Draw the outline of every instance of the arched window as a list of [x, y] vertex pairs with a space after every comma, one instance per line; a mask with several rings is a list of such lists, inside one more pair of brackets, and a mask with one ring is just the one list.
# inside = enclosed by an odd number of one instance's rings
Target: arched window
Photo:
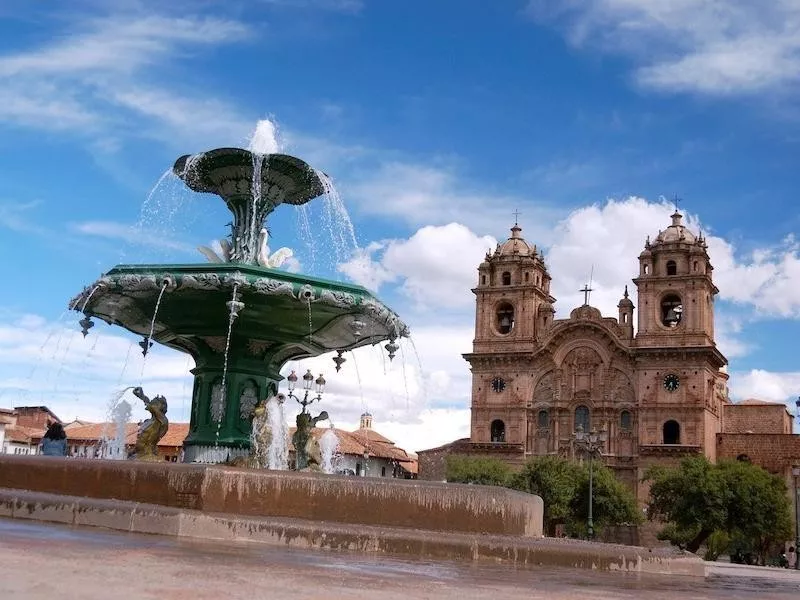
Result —
[[694, 261], [693, 264], [693, 271], [695, 271], [695, 273], [698, 269], [698, 261]]
[[537, 420], [537, 425], [539, 429], [549, 429], [549, 414], [547, 410], [539, 410]]
[[496, 323], [497, 331], [502, 334], [507, 334], [512, 331], [514, 324], [514, 308], [510, 303], [504, 302], [497, 306], [496, 319]]
[[661, 317], [663, 325], [670, 327], [675, 327], [681, 322], [683, 309], [681, 298], [675, 294], [668, 294], [661, 300]]
[[491, 442], [505, 442], [505, 425], [503, 421], [498, 419], [491, 422], [490, 429]]
[[663, 426], [663, 444], [680, 444], [680, 426], [678, 422], [674, 420], [667, 420]]
[[481, 285], [485, 285], [486, 283], [486, 277], [487, 276], [483, 275], [481, 277]]
[[628, 315], [627, 313], [623, 313], [622, 316], [622, 322], [623, 324], [627, 324], [628, 322]]
[[574, 430], [577, 431], [580, 426], [583, 431], [588, 433], [590, 430], [590, 412], [588, 407], [584, 406], [578, 406], [575, 410], [574, 426]]
[[502, 281], [502, 285], [506, 286], [511, 284], [511, 276], [510, 272], [503, 272], [501, 277]]
[[643, 267], [643, 273], [644, 275], [648, 275], [649, 273], [649, 266], [648, 264], [644, 264]]
[[623, 410], [620, 414], [620, 428], [625, 431], [631, 430], [632, 426], [632, 413], [627, 410]]
[[525, 272], [524, 276], [525, 282], [529, 282], [530, 275], [529, 272]]
[[666, 262], [666, 274], [669, 275], [676, 275], [677, 273], [677, 266], [675, 261], [671, 260], [670, 260]]

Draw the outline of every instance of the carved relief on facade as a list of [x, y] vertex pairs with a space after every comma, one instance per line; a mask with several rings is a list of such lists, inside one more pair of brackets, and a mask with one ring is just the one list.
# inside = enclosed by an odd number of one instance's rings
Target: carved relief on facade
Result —
[[629, 376], [619, 369], [615, 369], [610, 373], [608, 388], [609, 392], [608, 399], [615, 407], [622, 405], [631, 406], [635, 406], [635, 395], [633, 385]]
[[536, 386], [533, 397], [533, 405], [536, 407], [549, 407], [553, 405], [554, 399], [554, 372], [551, 370], [542, 376]]
[[579, 346], [568, 352], [561, 365], [565, 375], [565, 382], [571, 401], [575, 401], [578, 395], [600, 398], [602, 360], [599, 354], [591, 346]]

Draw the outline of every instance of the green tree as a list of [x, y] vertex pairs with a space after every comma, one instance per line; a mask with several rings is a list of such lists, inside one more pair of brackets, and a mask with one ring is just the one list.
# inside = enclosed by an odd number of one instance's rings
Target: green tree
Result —
[[446, 458], [446, 478], [448, 482], [504, 486], [508, 483], [511, 470], [507, 464], [497, 459], [490, 458], [451, 455]]
[[580, 465], [552, 455], [532, 458], [526, 462], [521, 471], [512, 475], [508, 485], [515, 489], [537, 495], [543, 498], [545, 531], [552, 535], [556, 524], [561, 523], [573, 524], [573, 504], [582, 476]]
[[[604, 526], [628, 524], [633, 525], [640, 523], [642, 519], [636, 500], [631, 490], [614, 476], [613, 471], [594, 460], [593, 468], [592, 501], [593, 523], [596, 530], [601, 530]], [[588, 464], [584, 463], [581, 469], [579, 481], [571, 505], [572, 516], [582, 532], [588, 520], [589, 492], [589, 471]]]
[[646, 472], [644, 480], [651, 482], [648, 510], [648, 518], [662, 520], [672, 526], [662, 531], [662, 536], [676, 545], [692, 552], [696, 552], [707, 538], [717, 529], [724, 529], [727, 517], [726, 486], [721, 472], [704, 457], [698, 456], [682, 459], [679, 468], [652, 467]]
[[723, 461], [716, 465], [711, 464], [704, 456], [683, 459], [677, 468], [650, 468], [644, 479], [651, 481], [648, 518], [663, 520], [667, 525], [658, 536], [694, 553], [716, 532], [734, 540], [738, 550], [754, 551], [762, 565], [773, 545], [791, 536], [791, 508], [785, 483], [781, 478], [770, 474], [760, 467], [745, 462]]
[[749, 463], [737, 461], [722, 461], [718, 466], [726, 485], [727, 501], [726, 532], [749, 544], [758, 558], [759, 564], [765, 564], [768, 554], [777, 545], [790, 537], [792, 533], [791, 510], [791, 502], [788, 496], [785, 480]]

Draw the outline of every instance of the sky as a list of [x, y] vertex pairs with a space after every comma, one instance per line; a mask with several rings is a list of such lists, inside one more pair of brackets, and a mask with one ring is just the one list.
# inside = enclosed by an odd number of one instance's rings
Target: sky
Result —
[[[413, 331], [393, 362], [378, 347], [355, 351], [337, 374], [329, 355], [285, 367], [325, 373], [329, 386], [321, 404], [337, 427], [355, 428], [364, 409], [372, 413], [375, 428], [408, 450], [426, 449], [469, 434], [470, 372], [461, 354], [471, 350], [477, 268], [485, 252], [507, 237], [517, 210], [524, 237], [544, 250], [560, 319], [583, 301], [579, 288], [592, 278], [591, 304], [613, 317], [625, 285], [631, 286], [645, 238], [668, 226], [676, 195], [691, 227], [706, 234], [719, 296], [716, 306], [717, 344], [729, 360], [731, 397], [785, 401], [793, 409], [800, 386], [795, 344], [800, 334], [800, 214], [795, 207], [800, 181], [800, 0], [683, 0], [659, 3], [646, 0], [460, 0], [388, 2], [360, 0], [51, 1], [5, 0], [0, 6], [0, 312], [0, 406], [46, 404], [63, 419], [103, 420], [119, 389], [133, 384], [168, 397], [171, 420], [188, 421], [192, 360], [170, 349], [156, 348], [144, 359], [133, 337], [99, 322], [85, 339], [67, 304], [81, 289], [118, 263], [203, 262], [195, 247], [225, 236], [229, 214], [219, 198], [189, 192], [167, 172], [177, 157], [222, 146], [247, 147], [258, 125], [275, 148], [300, 157], [331, 176], [355, 230], [356, 244], [341, 243], [344, 222], [331, 202], [312, 201], [310, 231], [303, 228], [296, 209], [282, 206], [270, 218], [271, 246], [294, 249], [293, 270], [365, 285], [401, 315]], [[146, 416], [135, 403], [134, 419]]]

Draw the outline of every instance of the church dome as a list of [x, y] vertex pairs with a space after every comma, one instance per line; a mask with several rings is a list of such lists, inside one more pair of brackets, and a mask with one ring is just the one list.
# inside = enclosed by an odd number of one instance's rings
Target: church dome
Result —
[[682, 223], [682, 215], [677, 211], [671, 215], [672, 220], [672, 224], [664, 230], [659, 232], [654, 244], [667, 243], [685, 243], [692, 244], [697, 241], [697, 237], [687, 228]]
[[537, 253], [536, 246], [530, 244], [520, 235], [522, 230], [516, 223], [511, 229], [511, 237], [506, 241], [498, 246], [497, 253], [501, 256], [529, 256], [534, 257]]

